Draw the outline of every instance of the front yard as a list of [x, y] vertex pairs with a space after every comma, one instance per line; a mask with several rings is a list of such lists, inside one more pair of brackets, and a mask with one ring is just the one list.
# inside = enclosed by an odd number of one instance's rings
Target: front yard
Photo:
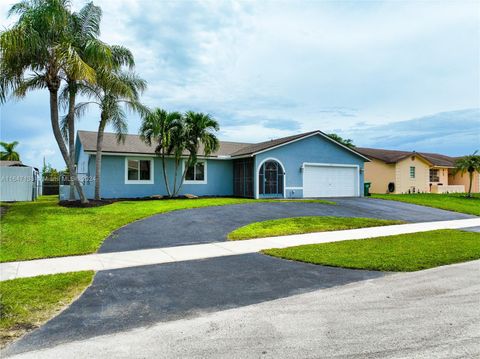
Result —
[[480, 233], [468, 232], [457, 230], [438, 230], [434, 231], [357, 240], [298, 246], [281, 249], [273, 249], [263, 250], [264, 254], [286, 259], [316, 264], [346, 268], [401, 272], [421, 270], [438, 266], [473, 260], [480, 259]]
[[480, 194], [473, 194], [474, 198], [466, 198], [464, 194], [438, 194], [427, 193], [423, 194], [372, 194], [372, 197], [382, 199], [398, 201], [431, 207], [463, 213], [480, 216]]
[[87, 286], [91, 283], [93, 276], [93, 271], [80, 272], [42, 276], [30, 278], [23, 278], [0, 282], [0, 347], [5, 346], [9, 342], [20, 336], [26, 332], [36, 328], [58, 313], [80, 295]]
[[[100, 207], [80, 208], [69, 208], [58, 206], [58, 196], [45, 196], [34, 202], [21, 202], [10, 204], [1, 204], [8, 207], [0, 222], [1, 243], [0, 262], [16, 261], [50, 257], [86, 254], [95, 252], [100, 246], [104, 239], [110, 235], [113, 231], [131, 222], [156, 214], [177, 210], [248, 203], [270, 202], [274, 200], [256, 200], [240, 198], [208, 198], [163, 200], [122, 201]], [[330, 204], [335, 203], [321, 200], [312, 200], [311, 202]]]
[[402, 221], [377, 219], [373, 218], [329, 217], [331, 216], [308, 216], [306, 217], [297, 217], [271, 220], [253, 223], [239, 228], [228, 234], [228, 239], [233, 240], [240, 240], [265, 237], [280, 236], [306, 233], [342, 230], [369, 227], [382, 226], [405, 223]]

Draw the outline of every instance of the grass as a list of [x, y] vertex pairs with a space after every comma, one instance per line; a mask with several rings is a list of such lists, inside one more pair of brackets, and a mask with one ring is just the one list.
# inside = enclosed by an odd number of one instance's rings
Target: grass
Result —
[[405, 202], [447, 210], [480, 216], [480, 194], [473, 194], [474, 198], [467, 198], [465, 194], [433, 194], [429, 193], [427, 194], [372, 194], [372, 198], [377, 198]]
[[273, 249], [263, 250], [264, 254], [286, 259], [316, 264], [346, 268], [405, 272], [421, 270], [438, 266], [473, 260], [480, 259], [480, 233], [468, 232], [457, 230], [438, 230], [434, 231], [375, 238], [369, 239], [345, 241], [292, 247], [281, 249]]
[[55, 315], [80, 295], [87, 286], [91, 283], [94, 273], [90, 271], [41, 276], [30, 278], [21, 278], [0, 282], [0, 347], [6, 345], [8, 342], [37, 327]]
[[[57, 205], [58, 197], [54, 196], [45, 196], [34, 202], [21, 202], [9, 204], [4, 204], [8, 209], [1, 219], [0, 224], [1, 245], [0, 262], [12, 261], [92, 253], [97, 250], [105, 238], [115, 230], [129, 223], [155, 214], [164, 213], [176, 210], [213, 206], [218, 206], [247, 203], [256, 203], [264, 201], [240, 198], [207, 198], [175, 200], [120, 201], [106, 206], [86, 208], [68, 208]], [[330, 203], [326, 201], [315, 200], [316, 203]], [[263, 200], [269, 202], [281, 202], [277, 200]]]
[[404, 223], [400, 221], [365, 218], [351, 218], [339, 217], [317, 216], [309, 216], [305, 217], [299, 217], [271, 220], [253, 223], [239, 228], [233, 231], [228, 234], [228, 239], [233, 240], [239, 240], [296, 234], [352, 229], [357, 228], [380, 226]]

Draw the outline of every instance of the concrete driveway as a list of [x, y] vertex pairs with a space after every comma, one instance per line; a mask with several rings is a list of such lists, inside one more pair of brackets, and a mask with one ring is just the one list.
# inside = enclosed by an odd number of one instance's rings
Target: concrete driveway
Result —
[[[281, 260], [257, 254], [242, 255], [97, 272], [93, 283], [78, 300], [58, 316], [12, 345], [2, 354], [12, 354], [52, 347], [71, 342], [90, 339], [89, 343], [95, 343], [97, 339], [91, 339], [103, 335], [119, 335], [133, 329], [195, 318], [202, 318], [209, 313], [244, 307], [303, 293], [324, 293], [319, 289], [336, 288], [357, 284], [368, 289], [360, 297], [375, 289], [369, 284], [393, 275], [379, 272], [334, 268]], [[328, 215], [401, 219], [412, 222], [471, 218], [471, 216], [397, 202], [369, 199], [337, 199], [337, 206], [311, 203], [259, 203], [178, 211], [151, 217], [128, 225], [115, 232], [103, 245], [100, 252], [108, 252], [220, 241], [225, 240], [227, 233], [238, 227], [252, 222], [275, 218], [312, 215]], [[322, 301], [316, 304], [318, 311], [312, 311], [319, 326], [313, 328], [307, 341], [317, 349], [317, 335], [321, 335], [323, 345], [328, 345], [326, 338], [335, 334], [325, 324], [326, 307], [330, 311], [329, 318], [333, 319], [335, 315], [342, 316], [343, 307], [335, 308], [335, 295], [321, 311]], [[201, 354], [206, 350], [212, 345], [205, 343], [206, 347], [182, 354], [167, 350], [157, 339], [151, 343], [144, 342], [138, 353], [155, 348], [174, 357], [196, 355], [200, 357], [213, 355], [217, 352]], [[270, 311], [271, 323], [264, 317], [258, 318], [265, 323], [265, 334], [270, 338], [267, 353], [272, 353], [273, 343], [281, 343], [283, 334], [276, 335], [275, 313]], [[248, 341], [257, 339], [242, 337], [249, 333], [259, 335], [257, 349], [262, 346], [262, 337], [256, 328], [264, 328], [250, 321], [238, 334], [239, 343], [250, 345]], [[376, 309], [369, 308], [380, 318], [389, 311], [389, 304], [377, 298]], [[342, 298], [344, 307], [355, 306], [359, 299], [354, 295]], [[295, 311], [283, 314], [283, 319], [295, 323]], [[307, 335], [308, 328], [299, 323], [292, 326]], [[259, 357], [250, 348], [245, 348], [246, 357]], [[302, 312], [308, 311], [309, 307], [292, 306]], [[115, 347], [105, 349], [105, 358]], [[384, 332], [391, 341], [388, 325]], [[173, 341], [180, 340], [184, 334], [179, 333]], [[419, 296], [429, 297], [432, 293], [428, 291]], [[153, 357], [152, 353], [146, 356], [134, 355], [129, 357]], [[408, 309], [397, 316], [408, 316]], [[226, 341], [219, 345], [226, 351]], [[347, 333], [350, 329], [346, 327], [341, 329]], [[365, 296], [365, 306], [369, 299]], [[130, 347], [137, 348], [133, 342]], [[211, 334], [218, 330], [213, 328]]]
[[114, 232], [103, 244], [98, 252], [102, 253], [174, 246], [225, 241], [228, 233], [239, 227], [255, 222], [273, 219], [300, 216], [321, 216], [364, 217], [403, 220], [409, 222], [424, 222], [470, 218], [474, 216], [400, 202], [366, 198], [335, 198], [336, 205], [329, 205], [314, 203], [291, 202], [267, 203], [256, 203], [176, 211], [157, 215], [132, 223]]
[[[243, 307], [203, 314], [196, 317], [172, 321], [84, 340], [80, 337], [70, 339], [77, 340], [46, 350], [27, 353], [17, 359], [70, 358], [223, 358], [446, 358], [478, 358], [480, 354], [480, 312], [478, 304], [480, 293], [480, 260], [456, 265], [441, 267], [419, 272], [395, 274], [352, 283]], [[147, 315], [156, 315], [154, 308], [150, 308]], [[95, 324], [87, 321], [85, 327]]]

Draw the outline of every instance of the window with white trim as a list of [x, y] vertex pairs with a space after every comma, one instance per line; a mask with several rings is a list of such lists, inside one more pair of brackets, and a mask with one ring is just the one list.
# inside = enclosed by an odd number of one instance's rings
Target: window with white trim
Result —
[[204, 184], [207, 180], [206, 171], [206, 162], [204, 161], [199, 161], [193, 166], [191, 166], [187, 169], [185, 177], [185, 182], [183, 183], [191, 184], [200, 183]]
[[151, 159], [140, 159], [126, 158], [126, 183], [153, 183], [153, 164]]
[[413, 179], [415, 178], [415, 166], [410, 166], [410, 178]]

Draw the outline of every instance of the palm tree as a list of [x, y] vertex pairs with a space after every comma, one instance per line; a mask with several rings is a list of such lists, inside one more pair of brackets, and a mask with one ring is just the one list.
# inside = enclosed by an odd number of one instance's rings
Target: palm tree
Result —
[[153, 141], [156, 145], [155, 152], [161, 156], [164, 180], [168, 196], [171, 197], [173, 193], [170, 188], [167, 172], [166, 157], [173, 154], [175, 158], [175, 164], [174, 173], [177, 173], [180, 160], [183, 149], [183, 143], [182, 136], [179, 136], [183, 128], [183, 120], [182, 115], [178, 112], [168, 112], [162, 109], [158, 108], [144, 116], [140, 130], [140, 136], [146, 143], [151, 145]]
[[95, 199], [100, 201], [102, 148], [105, 128], [108, 124], [112, 125], [117, 135], [117, 142], [123, 141], [127, 130], [126, 114], [123, 108], [133, 112], [137, 112], [144, 116], [149, 110], [139, 102], [139, 95], [146, 89], [146, 81], [140, 78], [134, 72], [124, 72], [120, 70], [102, 71], [97, 74], [97, 83], [93, 85], [87, 83], [79, 84], [78, 87], [80, 93], [93, 99], [91, 101], [79, 103], [76, 107], [77, 114], [81, 115], [91, 103], [100, 107], [100, 119], [97, 133], [96, 164]]
[[[183, 183], [188, 169], [197, 163], [198, 152], [201, 144], [203, 147], [203, 153], [206, 157], [219, 148], [219, 141], [213, 131], [219, 131], [219, 125], [217, 121], [207, 114], [188, 111], [185, 115], [185, 128], [183, 136], [184, 136], [185, 148], [189, 153], [182, 176], [182, 181], [174, 193], [174, 197], [178, 194]], [[176, 183], [176, 175], [174, 180]]]
[[473, 176], [475, 171], [480, 173], [480, 155], [476, 155], [478, 151], [475, 151], [472, 155], [468, 155], [463, 157], [459, 159], [455, 162], [455, 168], [453, 172], [454, 176], [455, 175], [460, 172], [462, 176], [468, 172], [469, 176], [469, 187], [467, 197], [471, 198], [472, 196], [471, 192], [472, 190]]
[[4, 150], [0, 152], [0, 160], [9, 161], [20, 161], [20, 157], [19, 153], [14, 150], [17, 145], [19, 144], [17, 140], [13, 142], [9, 143], [4, 142], [0, 142], [0, 146], [2, 146]]
[[345, 139], [338, 135], [334, 133], [327, 134], [328, 137], [341, 144], [342, 144], [347, 147], [353, 149], [356, 147], [353, 143], [353, 140], [351, 139]]
[[19, 15], [19, 20], [10, 28], [0, 33], [0, 101], [5, 102], [9, 94], [21, 98], [25, 96], [28, 91], [38, 89], [48, 89], [50, 100], [50, 116], [53, 133], [63, 158], [71, 174], [76, 188], [83, 203], [88, 202], [78, 179], [73, 162], [63, 138], [59, 123], [58, 94], [61, 83], [66, 74], [71, 74], [80, 79], [90, 82], [95, 82], [96, 72], [85, 60], [72, 32], [72, 17], [69, 0], [24, 0], [10, 7], [9, 15]]

